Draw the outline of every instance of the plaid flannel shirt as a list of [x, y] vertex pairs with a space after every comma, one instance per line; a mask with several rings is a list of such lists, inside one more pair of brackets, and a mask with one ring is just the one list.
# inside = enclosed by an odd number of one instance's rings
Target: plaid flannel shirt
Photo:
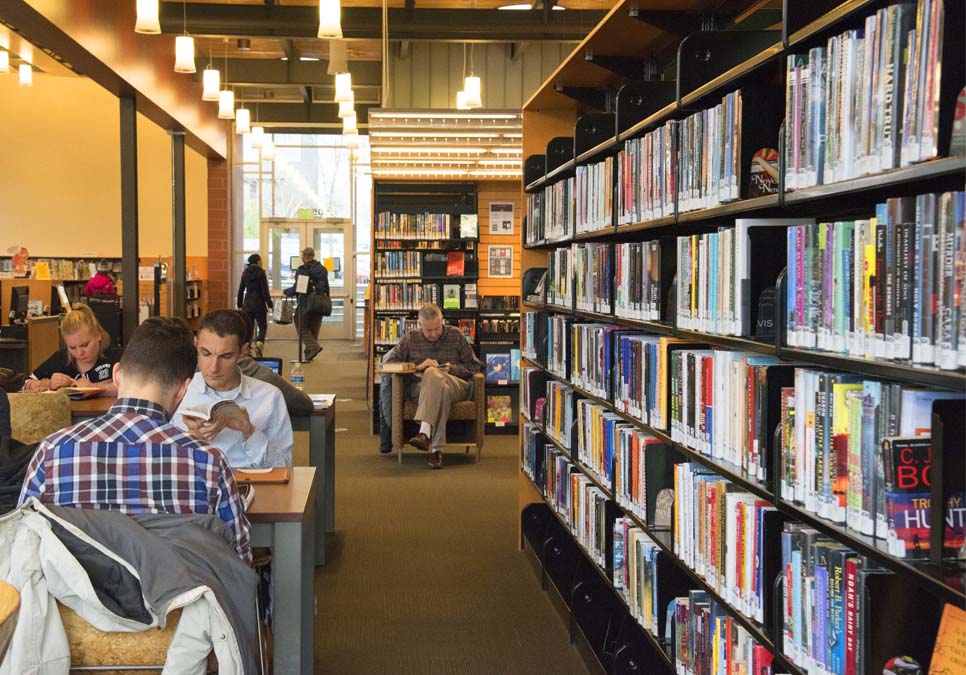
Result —
[[54, 433], [41, 442], [27, 469], [19, 500], [21, 504], [31, 497], [37, 497], [42, 503], [77, 508], [116, 510], [132, 515], [141, 513], [216, 514], [228, 525], [234, 535], [236, 552], [246, 563], [252, 561], [249, 525], [232, 471], [220, 450], [188, 435], [171, 424], [162, 408], [149, 400], [117, 399], [106, 414]]
[[426, 339], [418, 328], [412, 330], [403, 337], [392, 350], [384, 356], [383, 362], [411, 362], [417, 365], [427, 359], [432, 359], [441, 364], [451, 363], [450, 374], [467, 381], [476, 373], [481, 371], [482, 365], [466, 339], [457, 327], [444, 325], [444, 332], [436, 341], [432, 342]]

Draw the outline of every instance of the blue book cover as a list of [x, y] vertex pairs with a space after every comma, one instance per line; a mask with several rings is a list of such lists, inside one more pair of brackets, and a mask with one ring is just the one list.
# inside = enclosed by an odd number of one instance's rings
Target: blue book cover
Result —
[[510, 380], [510, 357], [508, 353], [500, 353], [496, 354], [486, 354], [486, 369], [485, 382], [493, 384], [507, 384]]
[[823, 671], [827, 663], [828, 629], [829, 605], [828, 607], [829, 592], [828, 543], [817, 543], [815, 549], [816, 565], [814, 571], [814, 589], [813, 598], [814, 616], [812, 650], [812, 657], [819, 669]]
[[796, 277], [796, 272], [797, 268], [796, 261], [797, 254], [796, 241], [796, 233], [800, 226], [791, 226], [787, 228], [786, 259], [787, 263], [786, 270], [786, 314], [787, 330], [791, 332], [797, 330]]
[[521, 353], [519, 349], [510, 349], [510, 382], [513, 383], [519, 382], [520, 378], [520, 365]]
[[802, 581], [802, 553], [800, 549], [793, 549], [791, 555], [792, 590], [792, 628], [794, 632], [794, 653], [801, 656], [803, 647], [802, 640], [804, 633], [804, 620], [802, 602], [802, 597], [804, 590]]
[[845, 563], [848, 558], [854, 556], [854, 552], [844, 547], [837, 546], [831, 548], [828, 552], [828, 624], [826, 633], [828, 648], [826, 666], [826, 671], [834, 675], [845, 675], [845, 640]]

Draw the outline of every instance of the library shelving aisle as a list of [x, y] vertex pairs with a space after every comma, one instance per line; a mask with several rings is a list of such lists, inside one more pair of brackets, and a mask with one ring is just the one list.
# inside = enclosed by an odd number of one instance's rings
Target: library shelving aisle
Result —
[[730, 15], [695, 20], [721, 3], [689, 2], [690, 13], [646, 11], [620, 2], [523, 107], [526, 216], [523, 269], [547, 269], [540, 293], [525, 297], [521, 319], [520, 541], [571, 622], [573, 638], [609, 673], [722, 672], [725, 663], [759, 673], [963, 672], [950, 645], [966, 604], [964, 399], [966, 355], [964, 189], [966, 144], [953, 126], [963, 81], [964, 4], [925, 0], [901, 5], [853, 0], [785, 3], [781, 15], [756, 15], [763, 3], [733, 3]]

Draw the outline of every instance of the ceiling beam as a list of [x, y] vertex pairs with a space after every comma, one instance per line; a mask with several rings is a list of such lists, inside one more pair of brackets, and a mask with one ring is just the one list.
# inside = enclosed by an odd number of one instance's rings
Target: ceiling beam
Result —
[[[565, 12], [551, 12], [549, 16], [539, 11], [515, 12], [511, 21], [507, 12], [493, 9], [416, 9], [393, 8], [389, 10], [390, 35], [393, 40], [509, 42], [518, 41], [580, 41], [605, 16], [605, 12], [596, 10], [569, 10]], [[188, 3], [184, 8], [180, 2], [161, 2], [160, 20], [163, 33], [180, 34], [185, 30], [183, 12], [187, 13], [187, 31], [195, 36], [265, 37], [292, 38], [317, 37], [318, 7]], [[381, 7], [342, 7], [342, 29], [345, 39], [375, 39], [381, 37]]]
[[[287, 81], [290, 82], [295, 79], [295, 65], [301, 63], [299, 57], [299, 53], [292, 39], [285, 39], [282, 42], [284, 52], [287, 58], [286, 64], [287, 74]], [[311, 87], [305, 84], [298, 84], [299, 88], [302, 94], [304, 104], [308, 105], [312, 103], [312, 91]]]
[[[269, 86], [273, 85], [306, 86], [334, 85], [334, 75], [327, 74], [327, 61], [300, 61], [289, 56], [287, 61], [276, 59], [228, 59], [228, 84], [246, 86]], [[353, 86], [381, 86], [381, 63], [373, 61], [350, 61], [349, 65]], [[199, 58], [196, 61], [197, 72], [194, 78], [200, 81], [202, 72], [207, 64], [207, 59]], [[216, 65], [221, 66], [223, 62]]]

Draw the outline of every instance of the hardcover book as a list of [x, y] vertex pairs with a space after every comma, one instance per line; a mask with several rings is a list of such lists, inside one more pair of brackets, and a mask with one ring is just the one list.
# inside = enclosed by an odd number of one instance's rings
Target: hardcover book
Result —
[[486, 400], [487, 423], [494, 424], [506, 424], [512, 422], [512, 403], [511, 396], [507, 395], [487, 395]]
[[459, 284], [443, 284], [443, 309], [461, 309], [461, 288]]
[[486, 354], [486, 372], [485, 379], [487, 383], [496, 384], [507, 384], [510, 380], [510, 356], [506, 353], [499, 353], [495, 354]]

